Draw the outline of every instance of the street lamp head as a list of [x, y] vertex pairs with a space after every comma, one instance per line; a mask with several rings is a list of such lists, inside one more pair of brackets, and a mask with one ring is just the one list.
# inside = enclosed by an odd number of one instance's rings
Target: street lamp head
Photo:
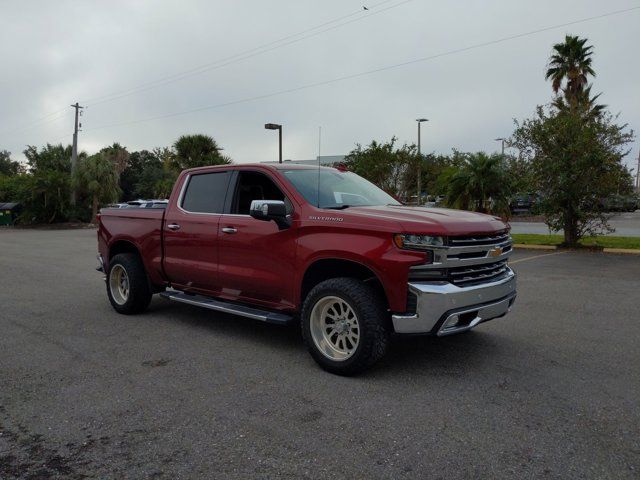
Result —
[[496, 138], [495, 141], [504, 141], [507, 139], [503, 138]]
[[271, 123], [267, 123], [266, 125], [265, 123], [265, 129], [273, 130], [277, 130], [281, 129], [282, 126], [278, 124]]
[[428, 119], [424, 118], [419, 118], [415, 120], [419, 123], [429, 121]]

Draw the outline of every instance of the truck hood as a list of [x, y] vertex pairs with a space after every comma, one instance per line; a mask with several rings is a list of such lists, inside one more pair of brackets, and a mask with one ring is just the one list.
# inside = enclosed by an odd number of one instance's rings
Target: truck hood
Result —
[[385, 206], [350, 207], [340, 212], [345, 217], [352, 217], [354, 221], [359, 218], [365, 221], [375, 223], [382, 221], [387, 221], [399, 224], [403, 231], [397, 233], [407, 233], [426, 234], [442, 236], [482, 234], [488, 234], [509, 228], [508, 224], [497, 218], [490, 215], [453, 209], [439, 208], [431, 208], [389, 205]]

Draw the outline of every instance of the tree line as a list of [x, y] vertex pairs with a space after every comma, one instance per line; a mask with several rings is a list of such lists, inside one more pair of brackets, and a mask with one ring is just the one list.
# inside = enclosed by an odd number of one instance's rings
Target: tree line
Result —
[[[24, 223], [48, 223], [74, 221], [94, 221], [100, 207], [118, 201], [127, 201], [139, 198], [167, 198], [178, 175], [183, 169], [195, 167], [230, 163], [231, 159], [222, 153], [222, 149], [212, 137], [205, 135], [183, 135], [169, 147], [129, 152], [127, 148], [117, 143], [102, 149], [92, 156], [80, 151], [75, 172], [71, 171], [71, 146], [55, 145], [48, 144], [40, 149], [29, 145], [24, 152], [27, 161], [25, 166], [11, 159], [10, 152], [0, 150], [0, 200], [19, 202], [22, 206], [19, 220]], [[75, 191], [75, 202], [70, 198]]]
[[602, 207], [603, 200], [614, 194], [631, 195], [633, 191], [633, 178], [622, 162], [635, 135], [626, 124], [618, 124], [616, 116], [608, 111], [606, 105], [598, 104], [599, 94], [593, 95], [590, 79], [596, 75], [592, 67], [593, 47], [587, 44], [587, 39], [567, 35], [563, 42], [554, 45], [544, 77], [551, 81], [552, 97], [548, 105], [538, 106], [533, 117], [515, 123], [515, 129], [507, 144], [518, 151], [517, 156], [497, 154], [452, 152], [449, 156], [435, 155], [417, 156], [415, 145], [395, 146], [395, 138], [385, 143], [373, 142], [365, 148], [359, 145], [346, 158], [346, 166], [403, 199], [409, 199], [417, 186], [417, 171], [423, 171], [421, 181], [429, 194], [445, 195], [447, 206], [509, 216], [509, 199], [518, 192], [535, 193], [539, 199], [537, 207], [551, 230], [564, 230], [564, 246], [576, 246], [582, 237], [610, 232], [609, 215]]
[[[564, 230], [566, 245], [576, 245], [581, 237], [610, 231], [607, 214], [598, 206], [602, 199], [612, 194], [632, 194], [634, 181], [622, 162], [634, 134], [598, 101], [600, 94], [593, 95], [590, 79], [596, 75], [592, 65], [593, 48], [586, 39], [567, 35], [563, 42], [554, 45], [544, 77], [551, 82], [552, 97], [547, 105], [538, 106], [533, 117], [515, 122], [514, 131], [506, 143], [519, 153], [514, 155], [481, 152], [467, 153], [454, 150], [450, 155], [418, 155], [416, 145], [398, 145], [396, 137], [381, 142], [376, 140], [365, 146], [357, 145], [345, 158], [345, 166], [403, 201], [421, 203], [425, 194], [444, 197], [447, 206], [509, 217], [509, 201], [517, 193], [535, 193], [539, 199], [538, 208], [550, 228]], [[120, 200], [168, 197], [179, 172], [186, 168], [231, 162], [214, 139], [206, 135], [183, 135], [170, 147], [132, 152], [116, 143], [91, 156], [81, 152], [76, 171], [71, 175], [71, 146], [47, 145], [40, 149], [30, 146], [24, 151], [27, 161], [27, 168], [11, 159], [8, 152], [0, 152], [0, 200], [18, 201], [23, 204], [22, 221], [36, 223], [94, 219], [100, 206]], [[69, 201], [72, 188], [77, 193], [75, 206]], [[424, 190], [417, 194], [418, 172]]]

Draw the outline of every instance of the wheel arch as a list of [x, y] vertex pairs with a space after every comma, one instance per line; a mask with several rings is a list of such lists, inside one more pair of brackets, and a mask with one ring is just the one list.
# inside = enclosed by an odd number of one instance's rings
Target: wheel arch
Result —
[[389, 307], [388, 297], [380, 277], [376, 272], [366, 265], [357, 261], [338, 258], [322, 258], [314, 261], [307, 267], [301, 281], [300, 292], [300, 304], [302, 304], [307, 295], [311, 290], [315, 286], [321, 282], [333, 278], [346, 277], [359, 279], [367, 284], [375, 290], [383, 300], [386, 309]]
[[109, 248], [108, 253], [108, 260], [110, 261], [115, 255], [123, 253], [132, 253], [137, 255], [142, 258], [140, 251], [136, 245], [132, 242], [128, 240], [121, 239], [112, 243]]

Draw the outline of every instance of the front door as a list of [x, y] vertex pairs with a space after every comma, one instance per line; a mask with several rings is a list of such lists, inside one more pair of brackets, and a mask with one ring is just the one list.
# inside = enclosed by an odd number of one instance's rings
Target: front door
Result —
[[222, 288], [220, 294], [223, 298], [257, 303], [269, 308], [294, 308], [292, 275], [294, 271], [296, 226], [295, 221], [292, 227], [282, 230], [272, 221], [268, 222], [255, 219], [249, 216], [249, 207], [252, 200], [284, 200], [293, 214], [291, 204], [276, 184], [267, 174], [255, 171], [241, 170], [238, 174], [235, 190], [229, 214], [222, 216], [219, 225], [219, 279]]
[[171, 283], [179, 289], [208, 294], [214, 294], [218, 287], [218, 225], [223, 211], [232, 171], [215, 171], [192, 174], [184, 182], [184, 187], [176, 204], [167, 210], [163, 227], [164, 231], [164, 270]]

